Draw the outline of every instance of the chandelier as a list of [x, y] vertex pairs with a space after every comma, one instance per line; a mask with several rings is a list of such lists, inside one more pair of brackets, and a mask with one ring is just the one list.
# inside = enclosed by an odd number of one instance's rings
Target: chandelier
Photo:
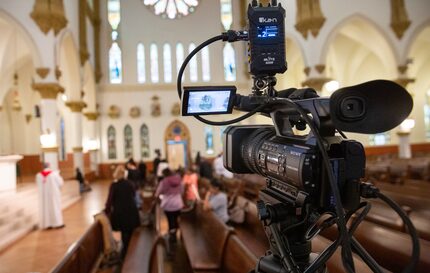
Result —
[[186, 16], [195, 11], [195, 8], [198, 6], [199, 2], [198, 0], [142, 0], [144, 5], [150, 7], [156, 15], [158, 15], [164, 18], [174, 19], [179, 18]]

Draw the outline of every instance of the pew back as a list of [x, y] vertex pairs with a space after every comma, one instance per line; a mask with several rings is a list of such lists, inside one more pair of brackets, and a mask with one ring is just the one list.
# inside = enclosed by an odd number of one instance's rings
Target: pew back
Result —
[[68, 250], [64, 257], [51, 271], [51, 273], [72, 273], [81, 272], [79, 273], [95, 272], [98, 268], [101, 262], [103, 255], [104, 248], [103, 241], [103, 237], [102, 226], [99, 221], [95, 221], [81, 238], [74, 244], [72, 248]]

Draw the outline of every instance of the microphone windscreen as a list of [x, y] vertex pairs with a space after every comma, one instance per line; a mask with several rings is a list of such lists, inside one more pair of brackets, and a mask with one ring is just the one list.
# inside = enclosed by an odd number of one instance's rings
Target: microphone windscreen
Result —
[[353, 86], [341, 88], [333, 93], [330, 97], [330, 114], [332, 122], [337, 129], [348, 132], [353, 132], [367, 134], [372, 134], [381, 133], [393, 129], [409, 116], [413, 106], [413, 100], [410, 94], [401, 86], [391, 81], [383, 80], [375, 80]]

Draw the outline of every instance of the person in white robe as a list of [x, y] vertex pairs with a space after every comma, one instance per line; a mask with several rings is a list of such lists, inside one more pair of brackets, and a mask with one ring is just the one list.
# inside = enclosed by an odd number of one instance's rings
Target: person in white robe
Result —
[[59, 228], [64, 227], [63, 217], [62, 217], [61, 194], [61, 188], [64, 183], [63, 179], [60, 175], [58, 171], [51, 170], [47, 164], [45, 164], [44, 169], [36, 175], [36, 180], [38, 188], [39, 196], [39, 228], [43, 229], [50, 228]]

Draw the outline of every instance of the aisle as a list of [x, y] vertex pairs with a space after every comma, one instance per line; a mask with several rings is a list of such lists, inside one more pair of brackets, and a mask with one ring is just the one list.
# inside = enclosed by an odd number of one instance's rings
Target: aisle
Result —
[[56, 265], [74, 241], [80, 238], [93, 221], [93, 215], [102, 210], [106, 199], [110, 183], [106, 182], [97, 182], [92, 184], [93, 191], [84, 194], [81, 200], [64, 211], [63, 214], [66, 227], [62, 229], [54, 230], [37, 230], [32, 232], [5, 250], [0, 255], [0, 273], [11, 273], [9, 272], [22, 273], [38, 272], [42, 273], [49, 272], [52, 267]]

